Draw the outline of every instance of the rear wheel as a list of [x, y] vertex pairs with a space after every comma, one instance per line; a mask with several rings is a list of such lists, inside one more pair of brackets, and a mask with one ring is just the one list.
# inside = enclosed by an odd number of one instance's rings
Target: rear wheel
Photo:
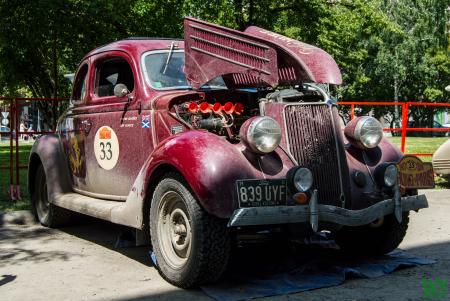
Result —
[[394, 215], [389, 215], [368, 225], [356, 227], [344, 227], [337, 232], [335, 236], [335, 240], [341, 250], [347, 253], [361, 255], [380, 255], [388, 253], [397, 248], [402, 241], [407, 231], [409, 220], [409, 212], [403, 212], [402, 223], [398, 223]]
[[225, 221], [210, 215], [200, 207], [184, 179], [176, 173], [169, 173], [156, 187], [153, 196], [150, 212], [150, 228], [153, 250], [156, 257], [158, 270], [167, 281], [177, 286], [186, 288], [217, 280], [226, 268], [230, 252], [230, 238]]
[[49, 227], [57, 227], [62, 226], [68, 223], [70, 219], [71, 213], [70, 211], [59, 207], [49, 202], [47, 190], [47, 186], [46, 177], [44, 169], [42, 165], [37, 168], [34, 185], [34, 190], [32, 198], [33, 209], [36, 217], [42, 225]]

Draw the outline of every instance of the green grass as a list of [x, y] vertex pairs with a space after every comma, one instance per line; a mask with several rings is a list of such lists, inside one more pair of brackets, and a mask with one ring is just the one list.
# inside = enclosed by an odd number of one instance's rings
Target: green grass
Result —
[[[28, 209], [30, 208], [29, 196], [27, 192], [27, 169], [20, 169], [20, 183], [22, 199], [21, 201], [11, 201], [9, 195], [9, 169], [0, 169], [0, 211], [8, 211]], [[443, 143], [449, 138], [445, 137], [407, 137], [407, 153], [432, 153]], [[10, 159], [9, 154], [9, 142], [0, 142], [0, 166], [9, 166]], [[32, 143], [24, 142], [21, 141], [20, 145], [21, 145], [19, 157], [19, 161], [21, 165], [26, 165], [28, 162], [28, 158]], [[436, 177], [437, 188], [450, 188], [450, 183], [446, 180], [440, 177]], [[389, 137], [387, 138], [400, 148], [401, 137]], [[431, 157], [421, 157], [422, 160], [427, 162], [431, 161]]]
[[[406, 137], [406, 153], [434, 153], [439, 146], [449, 139], [448, 137]], [[400, 148], [401, 144], [401, 137], [388, 137], [388, 139]], [[426, 162], [431, 162], [431, 156], [421, 156], [420, 158]]]
[[[20, 176], [20, 184], [22, 200], [18, 201], [11, 201], [9, 194], [9, 188], [10, 182], [9, 173], [9, 169], [0, 169], [0, 212], [9, 211], [30, 209], [29, 196], [27, 192], [27, 169], [21, 169], [19, 174]], [[9, 167], [10, 159], [9, 142], [2, 141], [0, 144], [0, 166], [5, 167]], [[33, 143], [24, 142], [20, 141], [20, 146], [19, 159], [20, 165], [28, 165], [28, 157]], [[15, 183], [15, 175], [13, 179]]]

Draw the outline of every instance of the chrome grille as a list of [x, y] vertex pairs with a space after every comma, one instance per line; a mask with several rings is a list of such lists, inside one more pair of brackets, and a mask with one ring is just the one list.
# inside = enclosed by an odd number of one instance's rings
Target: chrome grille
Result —
[[[342, 143], [339, 138], [338, 132], [335, 133], [333, 128], [332, 119], [336, 117], [328, 105], [322, 104], [302, 104], [300, 105], [287, 105], [284, 109], [286, 128], [288, 149], [300, 166], [304, 166], [310, 169], [314, 176], [314, 182], [313, 187], [318, 190], [319, 202], [325, 204], [341, 205], [341, 191], [339, 165], [335, 139], [338, 139], [339, 151], [341, 163], [344, 190], [348, 187], [348, 171]], [[335, 125], [340, 123], [335, 119]], [[349, 195], [344, 191], [343, 195]]]

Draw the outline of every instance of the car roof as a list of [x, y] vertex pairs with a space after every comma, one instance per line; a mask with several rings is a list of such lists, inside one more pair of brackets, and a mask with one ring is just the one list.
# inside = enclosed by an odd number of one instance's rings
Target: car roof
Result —
[[89, 57], [103, 52], [110, 51], [123, 51], [129, 53], [142, 53], [146, 51], [166, 49], [170, 49], [173, 42], [177, 49], [184, 49], [184, 42], [182, 39], [170, 38], [163, 38], [141, 37], [131, 37], [129, 38], [112, 42], [94, 49], [87, 54], [83, 59], [83, 60]]

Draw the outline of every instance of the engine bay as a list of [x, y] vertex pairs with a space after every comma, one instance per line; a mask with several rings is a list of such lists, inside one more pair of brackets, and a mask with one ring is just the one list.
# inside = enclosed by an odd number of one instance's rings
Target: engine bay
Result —
[[195, 100], [177, 99], [173, 102], [171, 109], [172, 114], [186, 125], [193, 129], [202, 130], [206, 130], [225, 137], [231, 142], [240, 142], [239, 132], [241, 127], [244, 122], [252, 117], [264, 115], [264, 106], [268, 103], [294, 103], [317, 102], [324, 101], [324, 97], [318, 91], [306, 86], [301, 86], [300, 88], [294, 89], [269, 90], [241, 89], [232, 91], [228, 90], [217, 90], [201, 92], [198, 93], [199, 97]]

